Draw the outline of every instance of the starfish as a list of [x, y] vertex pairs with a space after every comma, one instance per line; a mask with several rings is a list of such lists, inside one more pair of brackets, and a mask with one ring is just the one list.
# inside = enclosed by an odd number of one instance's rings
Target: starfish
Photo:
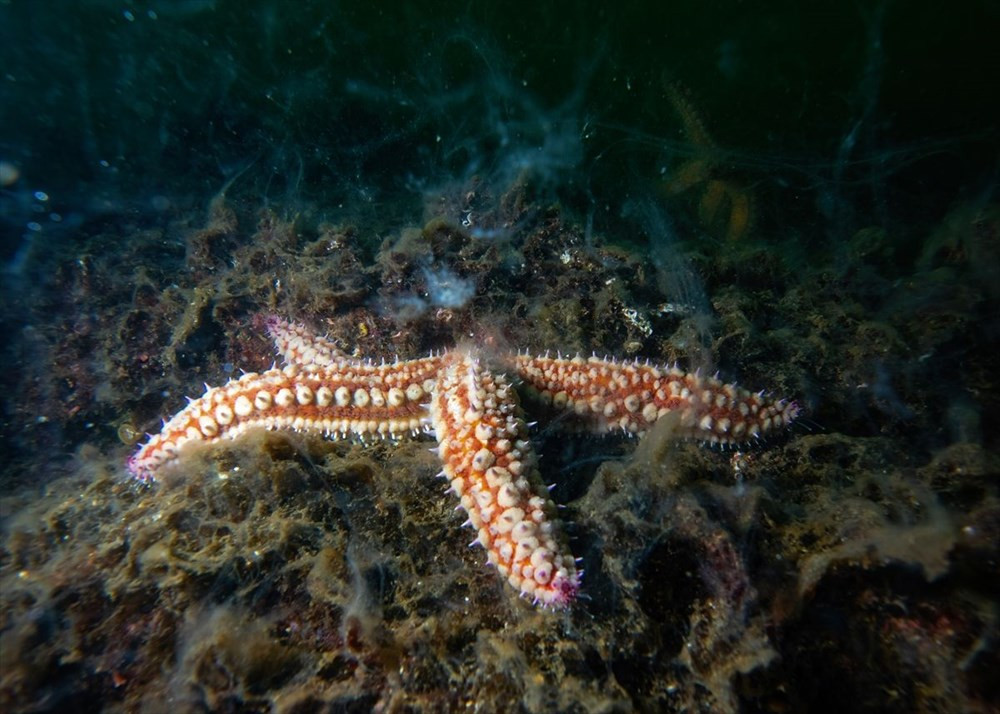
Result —
[[679, 414], [679, 434], [716, 444], [737, 445], [792, 423], [800, 411], [794, 402], [770, 400], [763, 395], [671, 367], [592, 358], [535, 357], [519, 354], [498, 358], [495, 365], [472, 348], [459, 348], [422, 358], [378, 364], [348, 356], [332, 342], [299, 325], [274, 317], [266, 325], [286, 366], [257, 373], [247, 373], [221, 387], [212, 387], [173, 417], [128, 460], [128, 470], [137, 478], [149, 482], [188, 445], [235, 438], [253, 428], [297, 430], [332, 438], [434, 434], [450, 491], [457, 496], [489, 560], [514, 588], [545, 607], [566, 608], [579, 591], [581, 574], [555, 514], [556, 508], [541, 481], [536, 458], [510, 374], [518, 379], [532, 396], [556, 409], [568, 411], [575, 425], [597, 431], [621, 430], [639, 436], [666, 414]]

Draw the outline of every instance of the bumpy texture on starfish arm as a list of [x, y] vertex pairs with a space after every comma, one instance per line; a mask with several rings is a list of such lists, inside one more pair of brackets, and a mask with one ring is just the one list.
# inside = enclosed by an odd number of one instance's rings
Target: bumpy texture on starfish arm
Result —
[[436, 365], [431, 369], [420, 359], [409, 363], [359, 370], [348, 364], [340, 370], [305, 371], [297, 364], [261, 373], [248, 373], [220, 388], [211, 388], [166, 423], [160, 433], [152, 436], [128, 462], [129, 471], [140, 480], [152, 480], [157, 469], [175, 458], [184, 445], [194, 442], [212, 443], [224, 438], [236, 438], [251, 428], [288, 429], [318, 433], [325, 436], [366, 435], [396, 436], [425, 429], [427, 425], [426, 403], [433, 388]]
[[433, 397], [431, 411], [444, 471], [478, 535], [477, 541], [487, 550], [488, 559], [510, 583], [524, 594], [547, 606], [563, 607], [573, 600], [579, 585], [575, 562], [553, 517], [555, 508], [541, 483], [532, 446], [512, 387], [503, 376], [493, 374], [476, 359], [454, 351], [444, 369]]
[[295, 324], [276, 316], [270, 316], [265, 323], [278, 352], [287, 364], [295, 364], [309, 371], [336, 368], [346, 364], [359, 362], [345, 353], [330, 340], [314, 333], [303, 325]]
[[580, 424], [597, 431], [622, 430], [639, 436], [667, 413], [680, 413], [679, 435], [723, 445], [735, 445], [766, 435], [792, 423], [800, 412], [797, 403], [783, 400], [775, 401], [737, 386], [723, 383], [716, 378], [705, 378], [674, 368], [646, 364], [577, 357], [570, 359], [518, 355], [512, 359], [512, 368], [536, 396], [557, 409], [571, 411]]

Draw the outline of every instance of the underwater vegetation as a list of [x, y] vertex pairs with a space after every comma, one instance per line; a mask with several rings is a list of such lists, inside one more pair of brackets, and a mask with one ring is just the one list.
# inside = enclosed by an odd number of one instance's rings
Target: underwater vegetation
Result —
[[[1000, 482], [998, 138], [989, 56], [996, 10], [989, 4], [890, 3], [701, 7], [577, 4], [537, 9], [432, 3], [397, 11], [361, 3], [195, 2], [81, 3], [56, 16], [33, 3], [0, 3], [0, 285], [4, 395], [0, 431], [0, 709], [6, 712], [128, 711], [337, 712], [352, 711], [994, 711], [1000, 704]], [[126, 471], [130, 455], [154, 453], [165, 422], [213, 385], [274, 373], [273, 314], [310, 326], [297, 337], [349, 370], [376, 370], [387, 379], [348, 396], [366, 410], [405, 406], [419, 433], [434, 416], [390, 378], [413, 360], [460, 360], [465, 370], [433, 372], [447, 392], [528, 416], [517, 424], [520, 454], [537, 453], [544, 515], [561, 524], [565, 566], [583, 571], [561, 609], [534, 608], [488, 566], [444, 491], [441, 457], [486, 466], [467, 438], [510, 454], [477, 410], [438, 446], [416, 438], [383, 439], [365, 429], [245, 429], [239, 438], [188, 444], [154, 465], [155, 483], [140, 483]], [[758, 443], [701, 444], [692, 427], [732, 433], [737, 423], [654, 416], [642, 438], [580, 430], [590, 419], [646, 418], [657, 389], [600, 402], [578, 399], [608, 375], [642, 384], [647, 365], [674, 365], [726, 399], [724, 384], [769, 391], [721, 407], [794, 400], [796, 412]], [[337, 389], [300, 380], [266, 404], [294, 410], [337, 400]], [[197, 417], [199, 434], [245, 419], [249, 395]]]

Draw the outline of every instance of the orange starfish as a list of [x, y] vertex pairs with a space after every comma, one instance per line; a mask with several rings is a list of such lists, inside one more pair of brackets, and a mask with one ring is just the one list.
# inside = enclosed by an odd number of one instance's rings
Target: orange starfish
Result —
[[774, 401], [737, 387], [670, 368], [578, 357], [570, 359], [518, 355], [501, 360], [498, 372], [472, 350], [458, 349], [423, 358], [378, 365], [347, 356], [332, 343], [302, 327], [273, 317], [267, 326], [288, 366], [245, 375], [219, 388], [211, 388], [163, 425], [128, 462], [129, 471], [140, 480], [151, 480], [189, 444], [237, 437], [252, 428], [291, 429], [336, 438], [351, 435], [393, 437], [434, 432], [446, 476], [491, 563], [518, 591], [546, 607], [566, 607], [578, 591], [581, 576], [555, 515], [555, 506], [542, 485], [535, 456], [515, 391], [504, 372], [516, 374], [534, 394], [557, 408], [570, 410], [578, 422], [596, 430], [622, 429], [637, 435], [668, 413], [679, 413], [681, 434], [719, 444], [737, 444], [792, 423], [799, 411], [794, 402]]

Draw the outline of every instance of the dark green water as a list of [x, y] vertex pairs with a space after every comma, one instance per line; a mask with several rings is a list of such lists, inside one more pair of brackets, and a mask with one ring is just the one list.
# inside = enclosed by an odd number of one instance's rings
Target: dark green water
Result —
[[[688, 94], [728, 171], [769, 194], [763, 217], [822, 239], [843, 238], [868, 223], [890, 221], [905, 226], [941, 215], [955, 200], [987, 190], [995, 170], [997, 95], [992, 89], [997, 8], [991, 3], [961, 3], [944, 13], [935, 3], [720, 3], [552, 5], [548, 10], [434, 3], [395, 11], [362, 4], [193, 2], [135, 3], [4, 3], [3, 8], [3, 153], [23, 174], [15, 189], [45, 191], [64, 212], [86, 218], [101, 209], [151, 211], [152, 197], [196, 203], [240, 174], [234, 188], [278, 204], [317, 203], [325, 210], [376, 201], [404, 205], [435, 185], [476, 173], [499, 183], [529, 166], [579, 210], [602, 216], [602, 204], [639, 190], [693, 149], [663, 88], [668, 83]], [[4, 196], [5, 256], [16, 252], [27, 198]]]

